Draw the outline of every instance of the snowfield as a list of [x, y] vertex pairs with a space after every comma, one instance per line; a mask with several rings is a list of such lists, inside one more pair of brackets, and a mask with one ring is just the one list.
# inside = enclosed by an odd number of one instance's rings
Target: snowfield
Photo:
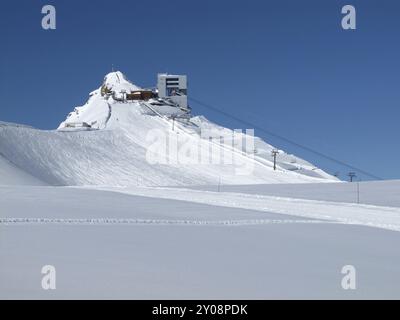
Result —
[[[282, 299], [354, 299], [361, 298], [400, 299], [400, 200], [400, 181], [344, 183], [308, 162], [280, 149], [275, 172], [271, 152], [277, 149], [256, 136], [250, 149], [243, 149], [242, 141], [252, 136], [247, 132], [236, 132], [213, 123], [202, 116], [189, 117], [186, 112], [165, 101], [120, 101], [127, 91], [140, 89], [118, 71], [106, 76], [101, 87], [90, 93], [88, 103], [74, 109], [56, 130], [40, 130], [22, 125], [0, 122], [0, 299]], [[344, 290], [341, 285], [344, 265], [353, 265], [357, 273], [357, 290]], [[43, 290], [41, 268], [49, 264], [56, 268], [56, 290]], [[211, 150], [224, 156], [215, 162], [198, 161]], [[166, 137], [167, 149], [153, 142], [160, 136]], [[172, 145], [179, 151], [179, 157], [168, 149]], [[233, 159], [232, 164], [220, 160]]]
[[[250, 202], [244, 198], [245, 206], [237, 195], [219, 194], [207, 194], [210, 203], [219, 198], [227, 203], [223, 206], [172, 199], [173, 194], [167, 193], [164, 199], [159, 197], [156, 189], [154, 196], [140, 196], [113, 191], [95, 190], [77, 187], [50, 187], [8, 186], [0, 187], [1, 207], [0, 230], [0, 298], [77, 299], [97, 298], [124, 299], [238, 299], [323, 298], [344, 299], [367, 298], [390, 299], [399, 298], [400, 258], [397, 248], [400, 240], [400, 233], [381, 228], [376, 222], [379, 217], [379, 207], [370, 212], [367, 207], [354, 205], [360, 218], [364, 216], [361, 225], [331, 217], [336, 213], [340, 217], [347, 205], [337, 205], [334, 210], [327, 204], [321, 208], [320, 217], [314, 217], [275, 213], [275, 202], [266, 197], [262, 200], [259, 209], [245, 209]], [[46, 291], [41, 288], [41, 267], [49, 264], [55, 266], [57, 271], [57, 289]], [[342, 290], [341, 267], [353, 264], [357, 271], [357, 290]], [[299, 203], [294, 200], [280, 204], [295, 214]], [[188, 197], [187, 190], [179, 190], [180, 198]], [[386, 220], [387, 208], [382, 208], [381, 213]], [[330, 210], [331, 216], [327, 218], [323, 208]], [[392, 223], [399, 220], [391, 211]], [[366, 221], [370, 216], [373, 223], [367, 227]], [[143, 193], [150, 193], [147, 187]]]

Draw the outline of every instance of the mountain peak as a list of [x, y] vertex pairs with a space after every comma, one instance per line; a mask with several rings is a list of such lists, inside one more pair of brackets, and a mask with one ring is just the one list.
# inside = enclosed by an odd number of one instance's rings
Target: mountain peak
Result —
[[122, 80], [128, 81], [125, 75], [120, 71], [115, 71], [108, 73], [104, 78], [104, 82], [114, 82], [118, 83]]
[[124, 91], [127, 92], [133, 91], [142, 89], [138, 86], [137, 86], [128, 80], [126, 76], [120, 71], [116, 71], [109, 73], [104, 77], [103, 86], [104, 87], [111, 91], [119, 93]]
[[[243, 183], [306, 182], [335, 181], [336, 179], [308, 162], [295, 156], [281, 151], [277, 160], [272, 155], [272, 151], [277, 149], [259, 138], [254, 138], [254, 148], [242, 151], [243, 141], [252, 138], [246, 133], [234, 133], [231, 129], [220, 126], [202, 116], [192, 117], [190, 110], [184, 109], [174, 100], [182, 96], [171, 93], [177, 89], [179, 93], [181, 76], [158, 75], [157, 90], [143, 89], [133, 84], [120, 70], [106, 74], [100, 88], [90, 93], [88, 101], [82, 106], [76, 107], [58, 127], [59, 131], [64, 131], [67, 137], [69, 131], [85, 131], [108, 130], [106, 134], [94, 132], [87, 136], [94, 140], [89, 144], [92, 151], [98, 147], [99, 160], [112, 154], [112, 165], [117, 164], [115, 175], [128, 184], [137, 183], [137, 175], [148, 181], [146, 171], [152, 170], [154, 176], [161, 177], [160, 169], [164, 178], [154, 184], [211, 184], [218, 180], [222, 172], [226, 172], [222, 178], [227, 184]], [[194, 148], [215, 148], [216, 152], [227, 152], [232, 155], [232, 159], [237, 156], [241, 164], [255, 165], [255, 172], [245, 177], [233, 173], [237, 166], [222, 163], [215, 166], [211, 165], [205, 169], [200, 166], [186, 167], [184, 162], [178, 171], [182, 171], [183, 178], [173, 172], [169, 178], [170, 169], [150, 166], [147, 162], [147, 153], [153, 146], [148, 140], [155, 131], [167, 135], [179, 136], [179, 146], [185, 150], [189, 145]], [[92, 177], [109, 169], [101, 160], [100, 169], [85, 180], [78, 177], [79, 182], [60, 179], [57, 183], [111, 183], [108, 179], [104, 182]], [[201, 151], [197, 150], [184, 155], [181, 159], [191, 158], [195, 162]], [[125, 174], [127, 149], [130, 149], [129, 153], [130, 173]], [[102, 140], [109, 136], [119, 137], [110, 144]], [[181, 83], [186, 97], [186, 76]], [[77, 156], [79, 158], [80, 153], [86, 154], [85, 149], [80, 149]], [[176, 172], [176, 163], [168, 163], [172, 166]], [[174, 160], [167, 151], [166, 158]], [[272, 169], [276, 160], [278, 170]], [[76, 142], [84, 148], [80, 140]], [[234, 139], [239, 139], [241, 143], [236, 143]], [[159, 89], [174, 89], [169, 91]], [[156, 182], [149, 181], [142, 184]], [[90, 156], [92, 162], [96, 161]], [[210, 141], [210, 137], [215, 141]]]

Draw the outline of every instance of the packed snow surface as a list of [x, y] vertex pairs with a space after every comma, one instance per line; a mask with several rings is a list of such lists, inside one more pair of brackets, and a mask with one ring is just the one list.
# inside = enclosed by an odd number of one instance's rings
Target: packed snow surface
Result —
[[[400, 209], [361, 205], [287, 199], [225, 192], [206, 192], [195, 196], [196, 191], [163, 189], [143, 188], [115, 188], [111, 191], [90, 189], [81, 187], [35, 187], [9, 186], [0, 188], [1, 207], [0, 220], [0, 298], [73, 299], [262, 299], [272, 298], [307, 299], [313, 298], [356, 299], [364, 298], [395, 299], [400, 298], [400, 258], [397, 248], [400, 241], [400, 232], [394, 232], [400, 225]], [[41, 267], [52, 264], [57, 270], [57, 290], [43, 290], [41, 286]], [[341, 283], [343, 277], [342, 268], [346, 265], [353, 265], [357, 271], [357, 290], [343, 290]]]

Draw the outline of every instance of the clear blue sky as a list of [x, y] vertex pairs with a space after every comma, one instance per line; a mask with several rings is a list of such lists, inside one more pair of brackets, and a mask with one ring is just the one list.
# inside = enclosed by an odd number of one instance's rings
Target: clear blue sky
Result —
[[[282, 136], [359, 167], [384, 178], [400, 178], [399, 118], [400, 90], [400, 2], [396, 0], [338, 1], [334, 0], [226, 1], [207, 0], [99, 1], [60, 1], [14, 0], [2, 2], [0, 17], [1, 48], [0, 53], [0, 120], [28, 124], [45, 129], [54, 129], [74, 107], [85, 103], [90, 91], [97, 88], [112, 64], [127, 75], [129, 79], [141, 86], [155, 86], [157, 72], [183, 73], [189, 76], [189, 95]], [[307, 159], [330, 172], [341, 171], [342, 179], [349, 170], [306, 151], [256, 130], [256, 134], [278, 147]], [[352, 3], [357, 9], [357, 31], [344, 31], [341, 27], [341, 6]], [[198, 105], [192, 104], [193, 111], [228, 127], [246, 129], [244, 125]], [[41, 28], [41, 7], [46, 4], [53, 4], [57, 10], [57, 30], [46, 31]]]

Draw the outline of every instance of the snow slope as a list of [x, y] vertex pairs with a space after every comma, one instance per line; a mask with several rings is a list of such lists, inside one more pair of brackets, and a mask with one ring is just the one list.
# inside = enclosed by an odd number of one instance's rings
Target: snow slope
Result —
[[379, 228], [396, 231], [400, 231], [400, 208], [396, 207], [382, 206], [324, 201], [280, 197], [255, 194], [232, 192], [220, 192], [188, 189], [184, 188], [142, 188], [132, 187], [124, 188], [96, 187], [101, 190], [109, 190], [134, 195], [151, 197], [165, 199], [171, 199], [220, 206], [276, 213], [315, 219], [331, 220], [331, 221]]
[[[228, 185], [220, 187], [220, 191], [229, 192], [271, 196], [278, 197], [328, 201], [333, 202], [339, 202], [367, 204], [378, 206], [400, 207], [400, 180], [386, 180], [384, 181], [367, 181], [356, 183], [319, 183], [301, 184], [259, 185]], [[189, 187], [197, 190], [216, 191], [219, 186], [199, 186]]]
[[[220, 184], [296, 183], [327, 182], [337, 180], [311, 164], [294, 156], [281, 152], [278, 158], [278, 170], [274, 171], [270, 151], [274, 148], [256, 137], [254, 150], [243, 151], [240, 145], [228, 145], [202, 137], [204, 132], [214, 135], [234, 136], [233, 141], [243, 141], [245, 134], [238, 134], [214, 124], [203, 117], [195, 117], [190, 121], [179, 117], [179, 109], [167, 103], [152, 104], [148, 101], [120, 102], [118, 96], [124, 92], [141, 88], [129, 82], [121, 72], [107, 74], [101, 87], [91, 93], [88, 101], [84, 106], [75, 108], [56, 131], [44, 131], [31, 128], [6, 125], [0, 126], [0, 155], [30, 175], [50, 185], [165, 186]], [[180, 152], [178, 157], [174, 154], [157, 147], [154, 139], [156, 135], [165, 137], [165, 145], [175, 143]], [[216, 154], [222, 154], [224, 160], [214, 163], [210, 161], [199, 162], [199, 154], [207, 153], [210, 149]], [[86, 122], [91, 128], [71, 128], [71, 124]], [[104, 96], [104, 89], [114, 92]], [[178, 116], [175, 121], [170, 118], [171, 114]], [[224, 163], [225, 157], [233, 163]], [[154, 159], [149, 159], [149, 153]]]
[[[20, 168], [19, 168], [3, 156], [0, 149], [0, 185], [37, 185], [39, 186], [46, 184], [42, 181], [29, 174]], [[29, 129], [29, 126], [12, 123], [0, 121], [0, 132], [2, 128], [8, 127], [19, 128], [25, 128]]]
[[0, 185], [45, 185], [45, 183], [36, 178], [22, 170], [18, 168], [0, 155]]

